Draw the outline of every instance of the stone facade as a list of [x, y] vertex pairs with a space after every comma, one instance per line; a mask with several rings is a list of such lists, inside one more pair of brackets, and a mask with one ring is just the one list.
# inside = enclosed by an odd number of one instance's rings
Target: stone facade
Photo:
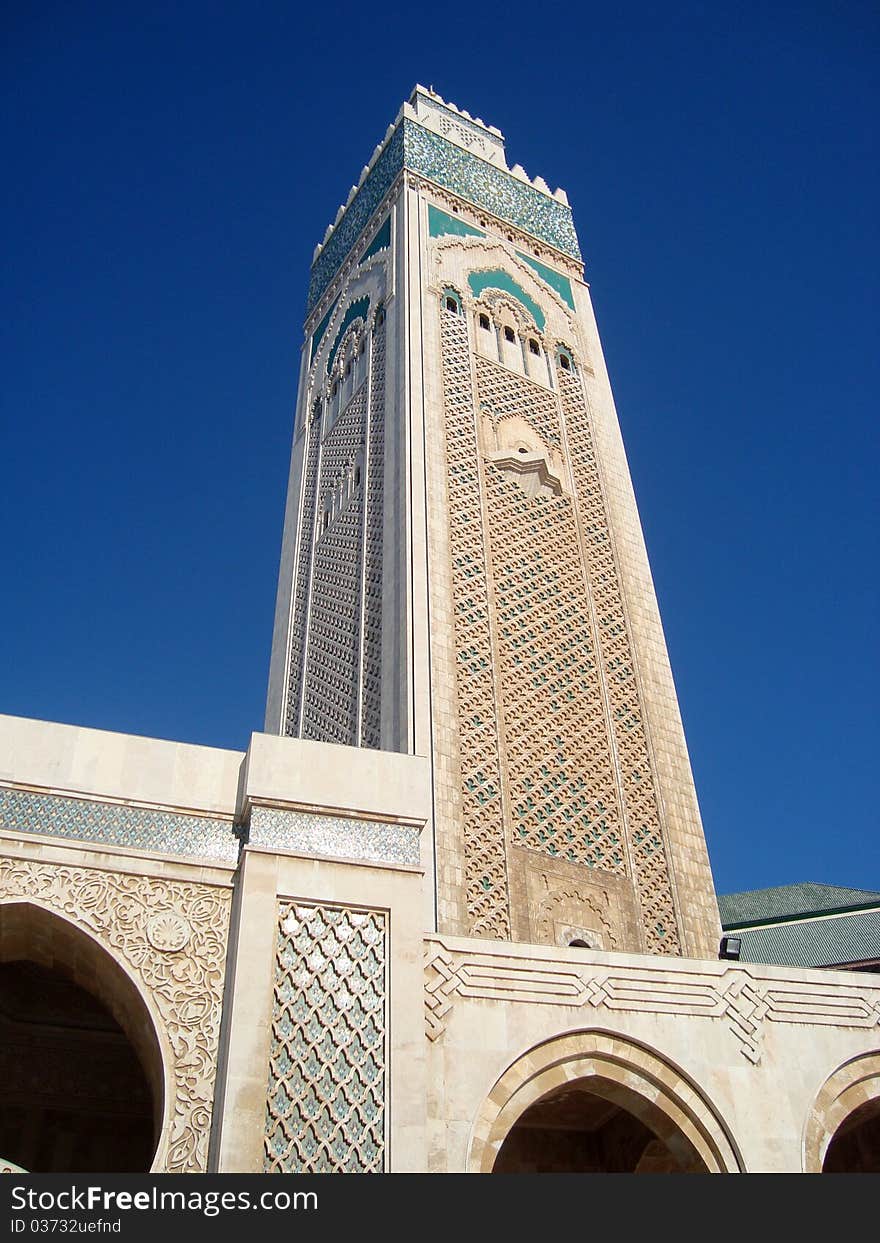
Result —
[[[303, 347], [265, 726], [241, 754], [0, 717], [0, 975], [19, 991], [1, 1004], [6, 1118], [0, 1125], [0, 1167], [67, 1168], [81, 1133], [98, 1147], [98, 1087], [84, 1074], [54, 1113], [24, 1072], [21, 1050], [67, 1033], [69, 1058], [114, 1048], [158, 1172], [337, 1172], [542, 1170], [779, 1171], [867, 1168], [880, 1110], [880, 979], [864, 974], [718, 961], [719, 919], [687, 751], [630, 478], [566, 195], [508, 165], [500, 132], [417, 87], [315, 251]], [[102, 1117], [120, 1109], [121, 1088], [103, 1093]], [[76, 1012], [73, 987], [95, 1004]]]

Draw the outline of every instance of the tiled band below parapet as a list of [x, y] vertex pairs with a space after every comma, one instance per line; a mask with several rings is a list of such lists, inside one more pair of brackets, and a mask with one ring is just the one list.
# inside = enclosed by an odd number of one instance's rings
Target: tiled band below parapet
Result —
[[416, 866], [419, 862], [419, 828], [351, 818], [328, 816], [314, 813], [255, 806], [251, 813], [248, 841], [252, 845], [312, 855]]
[[187, 857], [234, 865], [238, 860], [239, 842], [231, 821], [175, 812], [170, 812], [80, 798], [16, 789], [0, 788], [0, 830], [57, 837]]

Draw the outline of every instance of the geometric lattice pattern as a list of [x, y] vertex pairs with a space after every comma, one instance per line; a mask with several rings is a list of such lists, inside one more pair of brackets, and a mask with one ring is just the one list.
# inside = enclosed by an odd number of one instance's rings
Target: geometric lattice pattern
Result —
[[[506, 851], [512, 845], [617, 875], [631, 874], [648, 952], [673, 954], [681, 951], [653, 772], [635, 676], [621, 587], [584, 399], [577, 375], [559, 367], [557, 393], [470, 351], [466, 316], [441, 311], [458, 707], [461, 738], [464, 855], [468, 910], [472, 934], [508, 938], [509, 902]], [[475, 422], [477, 410], [501, 432], [505, 419], [525, 420], [548, 454], [570, 453], [575, 489], [529, 496], [507, 470], [480, 452]]]
[[318, 473], [320, 456], [321, 418], [322, 403], [319, 398], [313, 405], [304, 434], [307, 438], [304, 456], [303, 502], [294, 588], [291, 628], [288, 687], [284, 731], [287, 736], [299, 736], [304, 673], [303, 664], [306, 641], [306, 620], [317, 515]]
[[487, 359], [476, 356], [475, 365], [481, 407], [489, 410], [494, 421], [498, 422], [510, 416], [524, 416], [546, 445], [558, 450], [562, 447], [558, 402], [554, 393]]
[[357, 337], [366, 353], [366, 376], [322, 440], [321, 400], [316, 402], [305, 434], [303, 491], [293, 597], [288, 683], [284, 730], [287, 736], [379, 748], [381, 735], [382, 589], [384, 489], [385, 326], [383, 320]]
[[[504, 715], [504, 741], [513, 843], [573, 862], [620, 872], [626, 871], [622, 824], [600, 678], [572, 502], [568, 495], [529, 497], [491, 462], [483, 463], [497, 622], [496, 650]], [[478, 394], [481, 408], [504, 409], [503, 394], [512, 388], [535, 431], [544, 432], [545, 443], [561, 444], [555, 398], [490, 362], [478, 361]], [[535, 395], [516, 391], [510, 380], [532, 389]], [[533, 407], [539, 406], [540, 418], [533, 418]]]
[[[306, 660], [302, 737], [351, 745], [357, 744], [364, 500], [363, 477], [325, 530], [316, 528]], [[363, 460], [366, 436], [367, 408], [366, 384], [362, 384], [335, 423], [322, 445], [318, 497], [318, 513], [329, 512], [332, 496], [346, 479], [353, 478], [354, 463]]]
[[282, 1173], [383, 1172], [385, 1162], [386, 1006], [387, 915], [338, 907], [283, 902], [279, 904], [270, 1058], [264, 1145], [264, 1171]]
[[446, 462], [452, 556], [452, 579], [461, 773], [462, 827], [464, 846], [466, 903], [471, 934], [477, 936], [510, 939], [509, 898], [494, 673], [475, 411], [467, 330], [463, 316], [442, 312], [441, 317], [443, 373], [446, 420]]
[[385, 369], [386, 339], [386, 325], [384, 320], [375, 326], [372, 336], [370, 372], [370, 405], [368, 439], [366, 516], [365, 521], [365, 550], [363, 618], [363, 666], [361, 680], [361, 746], [379, 749], [381, 741], [382, 582], [383, 572]]
[[579, 501], [589, 576], [595, 603], [605, 678], [620, 769], [623, 799], [647, 949], [653, 953], [677, 954], [681, 951], [654, 778], [634, 668], [617, 564], [611, 543], [608, 520], [587, 409], [579, 380], [559, 367], [558, 375]]
[[14, 789], [0, 788], [0, 828], [9, 831], [68, 838], [235, 864], [238, 858], [240, 843], [231, 822], [226, 820], [46, 794]]

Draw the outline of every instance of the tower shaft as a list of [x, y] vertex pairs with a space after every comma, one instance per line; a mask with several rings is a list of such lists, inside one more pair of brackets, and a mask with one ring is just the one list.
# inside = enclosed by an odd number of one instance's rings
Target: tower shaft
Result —
[[502, 135], [417, 87], [315, 256], [306, 325], [276, 619], [266, 729], [301, 737], [428, 755], [433, 763], [434, 817], [421, 857], [434, 883], [428, 921], [440, 931], [510, 940], [692, 956], [715, 954], [717, 909], [683, 732], [627, 464], [567, 198], [506, 164]]

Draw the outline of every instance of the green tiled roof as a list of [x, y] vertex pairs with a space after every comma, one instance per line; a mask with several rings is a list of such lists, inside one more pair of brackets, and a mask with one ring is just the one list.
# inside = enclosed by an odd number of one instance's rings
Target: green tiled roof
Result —
[[761, 928], [745, 929], [737, 933], [741, 940], [740, 962], [764, 963], [808, 967], [825, 967], [880, 959], [880, 910], [870, 910], [832, 918], [820, 918], [800, 922], [780, 923]]
[[718, 896], [719, 912], [724, 929], [740, 928], [750, 925], [801, 918], [808, 916], [880, 904], [880, 893], [876, 892], [807, 882], [803, 883]]

